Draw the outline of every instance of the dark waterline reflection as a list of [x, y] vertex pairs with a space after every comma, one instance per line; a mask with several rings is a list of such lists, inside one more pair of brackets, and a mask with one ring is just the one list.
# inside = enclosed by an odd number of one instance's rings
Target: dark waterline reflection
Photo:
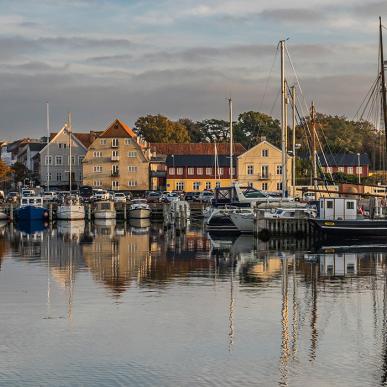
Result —
[[300, 240], [272, 240], [264, 243], [248, 236], [233, 238], [206, 235], [201, 224], [193, 224], [185, 234], [178, 235], [160, 225], [141, 222], [127, 225], [109, 221], [92, 224], [77, 222], [58, 222], [55, 228], [37, 224], [32, 227], [0, 225], [0, 292], [2, 329], [0, 333], [0, 385], [247, 385], [385, 385], [387, 378], [387, 332], [385, 326], [387, 306], [387, 279], [385, 246], [329, 246], [325, 249]]

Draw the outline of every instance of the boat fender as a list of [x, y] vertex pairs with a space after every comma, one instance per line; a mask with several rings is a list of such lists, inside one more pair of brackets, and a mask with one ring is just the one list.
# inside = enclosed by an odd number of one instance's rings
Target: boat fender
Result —
[[47, 215], [49, 215], [47, 211], [45, 211], [43, 215], [45, 218], [49, 216]]

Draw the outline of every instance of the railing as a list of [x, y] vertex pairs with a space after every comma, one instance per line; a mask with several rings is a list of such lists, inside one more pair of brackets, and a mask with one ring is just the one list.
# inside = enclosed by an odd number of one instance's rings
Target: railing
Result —
[[111, 174], [112, 177], [118, 177], [119, 175], [119, 171], [112, 171]]
[[111, 156], [111, 161], [119, 161], [120, 157], [118, 156]]

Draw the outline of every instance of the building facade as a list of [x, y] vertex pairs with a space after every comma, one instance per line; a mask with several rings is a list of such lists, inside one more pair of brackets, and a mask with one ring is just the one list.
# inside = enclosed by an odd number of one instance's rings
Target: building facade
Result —
[[[277, 192], [282, 191], [282, 151], [278, 148], [267, 141], [264, 140], [242, 154], [237, 158], [238, 170], [238, 181], [241, 186], [250, 186], [263, 191], [272, 192]], [[287, 169], [289, 186], [291, 181], [291, 169], [292, 161], [289, 156]]]
[[342, 153], [335, 153], [331, 154], [319, 155], [319, 158], [323, 172], [328, 173], [344, 173], [348, 175], [351, 175], [363, 177], [369, 177], [369, 168], [370, 162], [368, 154], [364, 153], [360, 154]]
[[[166, 157], [165, 162], [165, 190], [170, 191], [175, 190], [189, 192], [202, 191], [206, 189], [212, 189], [231, 185], [230, 160], [230, 145], [226, 143], [221, 144], [203, 143], [169, 144], [151, 143], [150, 148], [152, 155], [163, 155]], [[234, 146], [233, 180], [237, 180], [237, 172], [236, 157], [246, 151], [242, 145], [237, 143]], [[159, 164], [158, 169], [159, 173], [162, 173], [162, 168]]]
[[98, 188], [121, 191], [144, 191], [149, 189], [149, 169], [150, 153], [146, 146], [147, 144], [139, 139], [133, 131], [125, 123], [116, 118], [101, 135], [92, 142], [86, 154], [83, 164], [83, 184]]
[[[51, 135], [50, 141], [39, 153], [40, 184], [45, 187], [55, 188], [61, 190], [69, 190], [70, 152], [70, 134], [66, 124], [59, 132]], [[88, 141], [90, 134], [84, 133], [77, 133], [71, 132], [71, 143], [72, 163], [71, 167], [72, 173], [72, 185], [73, 189], [79, 187], [82, 183], [83, 176], [82, 163], [87, 151]], [[80, 138], [84, 140], [82, 142]]]

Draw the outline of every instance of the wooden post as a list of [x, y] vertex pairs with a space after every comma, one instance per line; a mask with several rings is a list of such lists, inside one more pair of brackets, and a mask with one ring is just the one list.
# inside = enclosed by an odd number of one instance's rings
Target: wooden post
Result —
[[14, 219], [13, 204], [13, 203], [10, 204], [9, 214], [9, 218], [12, 223]]
[[53, 207], [52, 203], [49, 203], [49, 222], [51, 223], [53, 220]]

